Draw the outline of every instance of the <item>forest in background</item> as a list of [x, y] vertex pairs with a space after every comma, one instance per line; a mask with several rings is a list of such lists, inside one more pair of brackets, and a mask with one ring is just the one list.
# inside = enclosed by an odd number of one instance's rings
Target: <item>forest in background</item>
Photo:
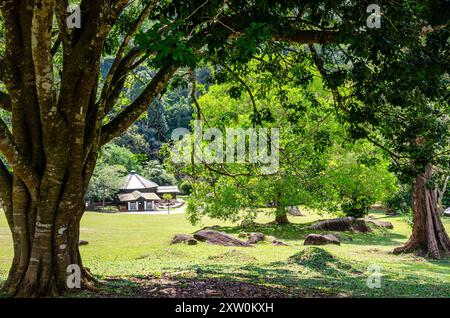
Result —
[[[410, 188], [401, 185], [389, 168], [389, 160], [377, 147], [366, 141], [355, 141], [346, 132], [345, 125], [333, 111], [333, 97], [323, 89], [320, 79], [304, 79], [309, 82], [307, 89], [300, 89], [295, 85], [277, 84], [278, 79], [272, 78], [272, 83], [260, 82], [265, 77], [255, 72], [238, 84], [224, 75], [225, 68], [207, 65], [195, 71], [194, 76], [177, 79], [169, 86], [164, 94], [150, 105], [147, 111], [123, 134], [106, 145], [102, 150], [85, 198], [90, 202], [112, 201], [123, 183], [124, 177], [133, 170], [160, 185], [178, 185], [184, 194], [191, 195], [188, 199], [188, 217], [194, 224], [206, 215], [216, 218], [238, 221], [251, 221], [260, 209], [266, 207], [275, 207], [275, 216], [282, 224], [289, 206], [301, 205], [342, 215], [361, 217], [367, 214], [370, 206], [374, 204], [388, 205], [404, 214], [406, 219], [410, 219], [411, 211], [408, 206]], [[282, 127], [282, 140], [281, 172], [273, 176], [260, 175], [252, 165], [234, 165], [224, 169], [215, 169], [205, 163], [179, 166], [171, 162], [172, 132], [178, 128], [187, 128], [192, 132], [196, 119], [200, 118], [207, 127], [218, 127], [225, 132], [226, 128], [249, 128], [257, 119], [273, 127]], [[154, 75], [148, 67], [141, 66], [137, 69], [121, 94], [121, 103], [126, 104], [140, 93], [143, 83]], [[110, 64], [107, 58], [102, 67], [102, 73], [107, 73]], [[242, 176], [234, 177], [227, 169], [240, 171]], [[267, 85], [280, 85], [279, 89], [271, 90]], [[261, 68], [260, 64], [253, 63], [252, 68]], [[283, 110], [283, 105], [288, 105], [288, 111]], [[282, 100], [277, 94], [284, 94]], [[253, 113], [247, 110], [253, 108]]]
[[[83, 288], [90, 288], [96, 280], [82, 261], [79, 246], [86, 196], [103, 201], [117, 189], [117, 184], [131, 168], [161, 183], [177, 183], [189, 193], [187, 217], [195, 225], [205, 216], [251, 224], [262, 208], [278, 226], [288, 224], [287, 212], [294, 205], [358, 217], [366, 215], [370, 206], [378, 202], [401, 210], [412, 223], [411, 235], [404, 245], [394, 248], [393, 254], [413, 253], [435, 259], [449, 256], [450, 240], [442, 220], [445, 188], [448, 181], [450, 157], [449, 78], [450, 55], [448, 1], [405, 1], [399, 6], [386, 1], [377, 5], [342, 0], [324, 1], [127, 1], [50, 1], [2, 1], [0, 25], [0, 106], [3, 115], [0, 121], [0, 195], [6, 222], [13, 239], [13, 259], [8, 277], [1, 290], [13, 297], [59, 296], [71, 288], [67, 283], [66, 270], [76, 265]], [[269, 150], [275, 169], [268, 173], [265, 163], [244, 157], [242, 163], [214, 160], [221, 151], [221, 137], [230, 129], [257, 130], [256, 137], [277, 146]], [[190, 106], [188, 127], [196, 131], [199, 122], [209, 133], [209, 139], [191, 142], [191, 135], [168, 143], [167, 135], [176, 123], [163, 99], [172, 95], [176, 102], [184, 95]], [[184, 162], [175, 160], [184, 144], [211, 155], [197, 161], [197, 155], [187, 150]], [[207, 76], [202, 79], [201, 71], [207, 69]], [[349, 222], [366, 222], [346, 217]], [[79, 17], [77, 26], [69, 21]]]

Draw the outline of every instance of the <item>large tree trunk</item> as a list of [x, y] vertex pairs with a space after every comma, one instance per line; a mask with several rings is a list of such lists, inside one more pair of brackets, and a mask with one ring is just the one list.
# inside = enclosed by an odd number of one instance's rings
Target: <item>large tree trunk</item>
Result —
[[429, 187], [432, 182], [433, 169], [431, 165], [428, 165], [425, 172], [421, 175], [415, 178], [413, 186], [413, 200], [412, 204], [413, 214], [413, 228], [411, 236], [404, 246], [396, 248], [394, 254], [413, 252], [418, 252], [427, 257], [438, 259], [449, 254], [450, 248], [450, 239], [441, 221], [436, 202], [435, 191]]
[[[84, 288], [90, 287], [91, 276], [86, 271], [83, 266], [78, 248], [79, 236], [79, 225], [82, 214], [83, 198], [79, 193], [65, 195], [57, 202], [58, 208], [54, 215], [45, 218], [43, 211], [45, 207], [36, 207], [31, 204], [25, 211], [13, 210], [14, 214], [13, 224], [14, 256], [8, 278], [3, 288], [11, 297], [26, 297], [55, 296], [60, 295], [71, 288], [67, 283], [68, 278], [72, 271], [67, 272], [70, 265], [78, 265], [81, 272], [80, 279]], [[40, 197], [41, 202], [46, 202], [48, 196], [44, 195]], [[32, 214], [38, 217], [32, 218]]]
[[[74, 286], [68, 283], [69, 276], [79, 270], [79, 277], [74, 281], [80, 281], [81, 285], [75, 288], [91, 288], [94, 278], [84, 269], [78, 247], [80, 226], [80, 221], [84, 212], [84, 195], [95, 165], [96, 155], [91, 155], [85, 162], [74, 142], [69, 145], [67, 153], [64, 153], [64, 147], [55, 147], [54, 152], [60, 154], [54, 157], [47, 155], [46, 167], [39, 174], [40, 184], [36, 187], [38, 191], [33, 196], [17, 175], [13, 177], [11, 204], [7, 209], [6, 213], [12, 234], [14, 246], [14, 256], [8, 278], [2, 289], [12, 297], [29, 297], [58, 296], [69, 290], [73, 290]], [[67, 154], [71, 154], [70, 159]]]
[[[35, 297], [53, 295], [60, 295], [74, 286], [67, 283], [70, 274], [81, 271], [80, 279], [83, 287], [90, 287], [93, 278], [83, 267], [78, 247], [80, 221], [84, 211], [84, 194], [93, 172], [100, 147], [126, 130], [147, 108], [154, 98], [159, 95], [177, 68], [169, 62], [160, 69], [138, 98], [105, 125], [105, 118], [119, 97], [127, 76], [137, 64], [142, 63], [145, 52], [128, 47], [133, 35], [147, 18], [156, 3], [151, 1], [133, 23], [117, 52], [115, 60], [101, 87], [99, 70], [103, 45], [116, 20], [129, 1], [117, 0], [113, 6], [106, 0], [86, 1], [81, 2], [82, 28], [71, 29], [66, 25], [67, 11], [67, 1], [36, 0], [31, 1], [3, 1], [0, 6], [5, 39], [5, 51], [0, 58], [0, 82], [4, 83], [8, 94], [2, 92], [0, 107], [11, 113], [11, 128], [0, 117], [0, 153], [4, 155], [9, 167], [0, 160], [0, 194], [8, 224], [11, 230], [14, 244], [14, 256], [8, 279], [2, 288], [11, 296], [22, 297]], [[55, 15], [59, 26], [53, 25]], [[56, 63], [55, 53], [62, 62]]]

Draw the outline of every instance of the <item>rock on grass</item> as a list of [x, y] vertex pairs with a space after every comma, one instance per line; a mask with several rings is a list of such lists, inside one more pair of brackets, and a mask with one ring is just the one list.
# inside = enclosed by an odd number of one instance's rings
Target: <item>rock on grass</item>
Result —
[[355, 231], [364, 233], [372, 231], [367, 225], [363, 219], [357, 219], [353, 217], [340, 217], [342, 218], [337, 218], [319, 221], [309, 227], [309, 229], [315, 230], [332, 231]]
[[194, 238], [200, 241], [204, 241], [208, 243], [216, 245], [229, 246], [238, 246], [247, 247], [251, 246], [249, 243], [242, 241], [231, 236], [225, 233], [213, 230], [201, 230], [193, 234]]
[[276, 239], [272, 240], [272, 245], [275, 246], [289, 246], [289, 245], [283, 242]]
[[265, 239], [265, 235], [262, 233], [257, 232], [253, 232], [248, 235], [248, 238], [247, 243], [251, 244], [255, 244], [261, 241], [264, 241]]
[[192, 235], [186, 234], [177, 234], [172, 238], [171, 243], [172, 244], [185, 243], [189, 245], [196, 245], [197, 243], [197, 242]]
[[287, 208], [287, 212], [293, 216], [304, 216], [304, 215], [300, 210], [298, 207], [299, 206], [288, 206]]
[[335, 235], [329, 234], [322, 235], [320, 234], [310, 234], [306, 236], [304, 243], [304, 245], [322, 245], [333, 244], [340, 245], [340, 240]]
[[392, 223], [387, 221], [378, 220], [374, 219], [365, 219], [366, 222], [369, 223], [376, 225], [376, 226], [388, 229], [393, 229], [394, 227]]

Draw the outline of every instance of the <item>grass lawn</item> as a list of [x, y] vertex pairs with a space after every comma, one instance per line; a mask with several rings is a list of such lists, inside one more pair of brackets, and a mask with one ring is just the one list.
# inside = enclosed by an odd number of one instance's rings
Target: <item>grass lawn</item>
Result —
[[[80, 247], [85, 265], [101, 279], [116, 278], [107, 282], [104, 288], [126, 296], [133, 284], [133, 278], [146, 277], [167, 277], [204, 279], [208, 278], [247, 282], [279, 289], [290, 295], [345, 297], [450, 297], [450, 258], [437, 261], [432, 261], [413, 255], [396, 256], [389, 253], [394, 247], [403, 243], [409, 237], [410, 227], [399, 217], [386, 217], [381, 213], [375, 213], [376, 217], [394, 223], [394, 230], [376, 229], [370, 234], [343, 234], [346, 239], [339, 245], [322, 246], [318, 249], [303, 246], [303, 238], [310, 232], [306, 228], [312, 221], [325, 217], [313, 214], [303, 217], [289, 217], [292, 224], [285, 226], [270, 225], [244, 231], [256, 230], [283, 241], [290, 246], [272, 246], [270, 242], [259, 243], [256, 247], [224, 247], [201, 243], [193, 246], [168, 244], [174, 234], [191, 233], [206, 225], [220, 225], [223, 231], [236, 235], [243, 230], [231, 224], [212, 220], [205, 220], [201, 226], [191, 226], [183, 214], [171, 215], [131, 215], [87, 213], [82, 221], [81, 239], [89, 241], [89, 245]], [[4, 215], [0, 212], [0, 283], [5, 280], [12, 257], [12, 243]], [[382, 284], [380, 289], [367, 288], [368, 268], [371, 263], [382, 267]], [[256, 222], [265, 223], [272, 221], [271, 217], [261, 215]], [[450, 218], [444, 219], [446, 228], [450, 233]]]

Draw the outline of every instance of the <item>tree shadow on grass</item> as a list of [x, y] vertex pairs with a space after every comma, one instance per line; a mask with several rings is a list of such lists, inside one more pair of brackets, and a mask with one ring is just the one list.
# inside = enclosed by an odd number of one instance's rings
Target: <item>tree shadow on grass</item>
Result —
[[268, 236], [272, 236], [278, 239], [291, 241], [302, 240], [309, 234], [313, 233], [318, 234], [339, 233], [342, 238], [341, 243], [346, 243], [358, 245], [371, 245], [396, 246], [402, 243], [398, 243], [407, 239], [407, 235], [400, 234], [392, 230], [382, 229], [375, 226], [370, 228], [374, 230], [368, 233], [350, 232], [322, 231], [309, 229], [309, 227], [316, 222], [311, 222], [302, 224], [292, 223], [284, 225], [279, 225], [270, 223], [266, 224], [255, 224], [248, 226], [227, 226], [219, 227], [217, 230], [231, 234], [238, 234], [242, 232], [260, 232]]
[[110, 277], [106, 279], [97, 293], [84, 292], [78, 297], [99, 297], [103, 298], [118, 297], [149, 298], [254, 298], [273, 298], [296, 297], [307, 297], [308, 295], [297, 293], [292, 295], [284, 288], [263, 285], [241, 280], [225, 279], [218, 277], [196, 276], [198, 277], [185, 277], [167, 274], [162, 276], [148, 275], [144, 275], [126, 278], [120, 277]]
[[[222, 279], [243, 281], [251, 283], [271, 286], [285, 289], [287, 294], [303, 294], [307, 297], [322, 297], [351, 296], [354, 289], [353, 283], [357, 277], [363, 274], [363, 271], [349, 262], [338, 258], [323, 249], [315, 247], [309, 247], [289, 257], [286, 262], [273, 262], [265, 265], [251, 264], [247, 264], [240, 266], [230, 267], [225, 261], [208, 264], [186, 266], [182, 268], [171, 269], [177, 271], [181, 270], [185, 273], [196, 273], [201, 277], [216, 277]], [[341, 286], [334, 291], [333, 286]]]
[[[433, 272], [437, 274], [443, 274], [448, 275], [450, 270], [450, 255], [440, 259], [436, 259], [428, 258], [418, 252], [414, 253], [402, 254], [399, 255], [406, 255], [411, 256], [411, 263], [404, 263], [400, 264], [404, 267], [409, 268], [413, 267], [416, 268], [422, 263], [425, 265], [431, 265], [436, 266], [433, 268], [428, 266], [425, 270]], [[450, 297], [450, 291], [449, 294]]]
[[[367, 282], [373, 273], [367, 272], [362, 266], [350, 264], [340, 260], [336, 260], [323, 264], [317, 263], [314, 259], [298, 264], [294, 264], [290, 262], [276, 262], [265, 265], [248, 264], [231, 270], [227, 264], [217, 264], [201, 265], [202, 273], [199, 277], [215, 277], [226, 280], [235, 281], [243, 281], [256, 284], [272, 286], [282, 288], [290, 295], [301, 294], [311, 297], [449, 297], [450, 284], [430, 280], [430, 283], [423, 283], [424, 277], [419, 275], [410, 275], [406, 278], [399, 279], [390, 273], [382, 273], [380, 288], [369, 288]], [[183, 267], [183, 271], [199, 271], [197, 266]]]
[[[226, 259], [220, 258], [205, 264], [161, 268], [164, 274], [156, 275], [145, 275], [130, 277], [108, 277], [105, 284], [99, 293], [83, 294], [79, 297], [194, 297], [299, 297], [449, 297], [450, 283], [441, 281], [436, 277], [430, 277], [423, 273], [415, 274], [413, 264], [406, 264], [411, 267], [405, 274], [401, 269], [394, 271], [387, 269], [381, 271], [380, 288], [369, 288], [368, 281], [372, 281], [374, 273], [368, 270], [365, 264], [341, 258], [323, 249], [316, 247], [308, 247], [289, 257], [284, 261], [273, 262], [265, 264], [251, 263], [230, 265]], [[441, 264], [447, 264], [447, 260], [435, 261]]]
[[358, 245], [368, 245], [395, 246], [399, 246], [402, 242], [407, 240], [408, 236], [392, 231], [394, 230], [378, 229], [375, 228], [372, 232], [366, 233], [353, 233], [345, 232], [348, 236], [352, 238], [351, 244]]

